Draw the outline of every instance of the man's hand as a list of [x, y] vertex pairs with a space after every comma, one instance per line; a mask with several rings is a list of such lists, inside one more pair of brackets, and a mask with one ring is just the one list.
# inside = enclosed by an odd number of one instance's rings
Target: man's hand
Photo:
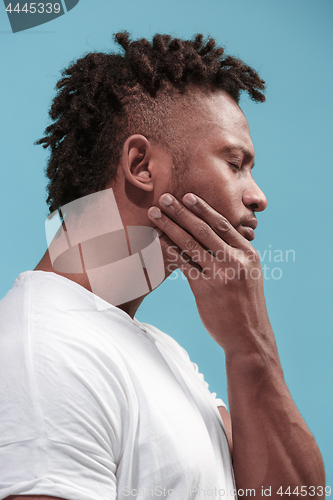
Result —
[[[164, 214], [155, 207], [148, 211], [151, 220], [166, 234], [160, 239], [168, 260], [182, 271], [188, 280], [196, 300], [197, 306], [203, 325], [216, 342], [227, 352], [257, 351], [261, 336], [267, 337], [267, 331], [271, 330], [267, 313], [263, 289], [262, 270], [258, 254], [250, 242], [233, 227], [230, 222], [201, 199], [193, 194], [186, 194], [183, 198], [183, 204], [169, 194], [163, 194], [159, 200]], [[159, 216], [154, 218], [154, 213]], [[272, 333], [272, 343], [274, 338]]]

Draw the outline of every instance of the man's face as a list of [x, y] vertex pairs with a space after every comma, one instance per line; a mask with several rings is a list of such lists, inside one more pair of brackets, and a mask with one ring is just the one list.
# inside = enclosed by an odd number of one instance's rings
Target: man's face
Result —
[[[254, 150], [247, 121], [242, 111], [233, 99], [227, 94], [223, 92], [216, 92], [199, 98], [201, 106], [197, 107], [195, 112], [200, 116], [196, 122], [198, 126], [190, 130], [190, 150], [181, 184], [177, 186], [177, 178], [175, 178], [173, 193], [180, 200], [185, 193], [192, 192], [201, 197], [218, 212], [227, 218], [234, 227], [245, 237], [251, 241], [254, 237], [253, 226], [254, 212], [265, 210], [267, 201], [265, 196], [253, 179], [251, 169], [254, 163]], [[179, 165], [177, 170], [182, 171], [183, 166]], [[252, 225], [252, 230], [246, 224]]]

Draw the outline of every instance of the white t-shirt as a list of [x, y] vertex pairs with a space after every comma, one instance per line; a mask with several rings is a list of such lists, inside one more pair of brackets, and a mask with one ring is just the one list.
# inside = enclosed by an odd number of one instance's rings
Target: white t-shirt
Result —
[[13, 287], [0, 303], [0, 496], [41, 494], [73, 500], [108, 500], [133, 498], [222, 499], [233, 498], [234, 481], [229, 451], [222, 420], [217, 409], [223, 402], [210, 393], [206, 382], [186, 353], [174, 339], [149, 325], [139, 323], [120, 309], [104, 302], [105, 310], [97, 310], [94, 295], [79, 285], [57, 274], [40, 271], [26, 271], [18, 277]]

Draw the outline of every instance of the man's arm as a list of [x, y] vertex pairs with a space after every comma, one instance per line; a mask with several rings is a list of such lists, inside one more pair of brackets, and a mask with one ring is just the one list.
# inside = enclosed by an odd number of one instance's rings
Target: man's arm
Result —
[[[209, 334], [225, 351], [229, 404], [232, 424], [233, 460], [237, 489], [255, 488], [257, 497], [264, 496], [262, 491], [270, 489], [272, 498], [282, 498], [286, 491], [308, 497], [323, 498], [325, 475], [321, 455], [313, 437], [298, 411], [285, 383], [272, 329], [268, 317], [264, 295], [262, 273], [259, 256], [251, 244], [232, 227], [230, 223], [197, 196], [197, 202], [187, 209], [177, 200], [162, 209], [167, 213], [151, 220], [166, 234], [160, 238], [164, 249], [186, 276], [193, 292], [202, 322]], [[186, 204], [186, 194], [183, 200]]]
[[225, 429], [229, 447], [230, 453], [232, 457], [233, 455], [233, 450], [232, 431], [232, 427], [230, 414], [225, 408], [221, 406], [222, 407], [218, 407], [218, 410], [222, 419], [223, 423]]

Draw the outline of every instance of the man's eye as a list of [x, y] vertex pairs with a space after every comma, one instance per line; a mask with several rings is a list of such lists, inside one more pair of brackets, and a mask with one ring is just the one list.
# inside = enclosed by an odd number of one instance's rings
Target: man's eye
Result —
[[241, 166], [237, 165], [233, 163], [229, 162], [229, 165], [238, 170], [241, 170]]

